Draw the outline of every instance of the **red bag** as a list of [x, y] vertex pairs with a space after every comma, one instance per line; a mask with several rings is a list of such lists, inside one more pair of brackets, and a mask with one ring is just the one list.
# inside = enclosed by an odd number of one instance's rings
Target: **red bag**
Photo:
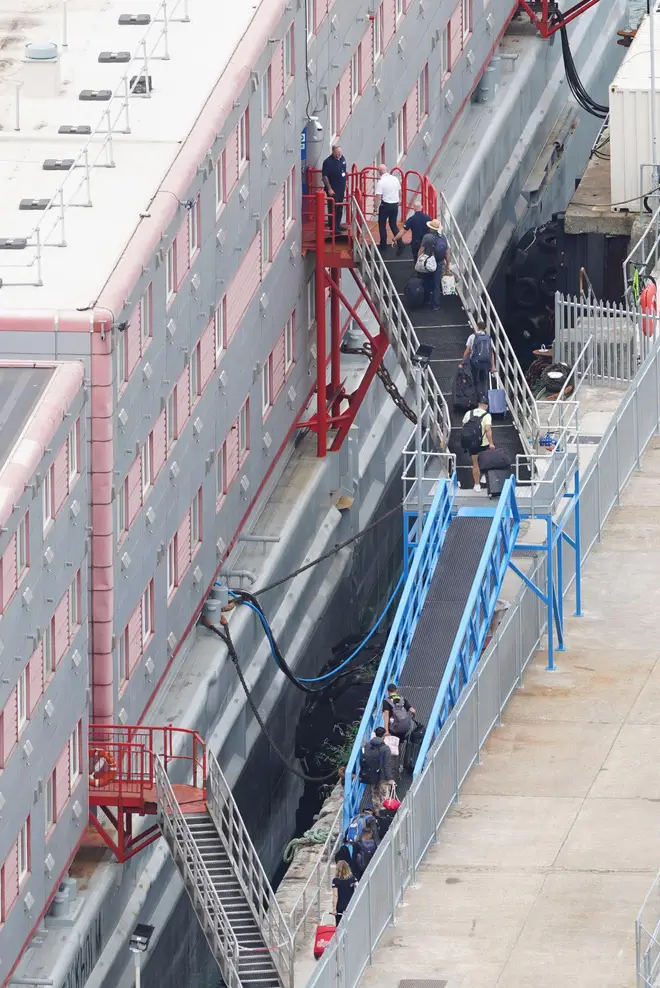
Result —
[[326, 948], [336, 933], [336, 925], [319, 925], [316, 929], [313, 952], [316, 959], [319, 959], [323, 954]]
[[397, 799], [396, 786], [393, 782], [390, 786], [388, 797], [383, 800], [383, 805], [384, 809], [393, 812], [397, 811], [401, 805], [401, 801]]

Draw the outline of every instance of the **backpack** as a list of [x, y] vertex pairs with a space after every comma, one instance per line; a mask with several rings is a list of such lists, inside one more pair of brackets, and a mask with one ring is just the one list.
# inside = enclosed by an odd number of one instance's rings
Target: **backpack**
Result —
[[478, 397], [472, 374], [462, 366], [458, 368], [454, 384], [452, 399], [453, 406], [455, 410], [465, 412], [476, 408], [478, 401]]
[[361, 836], [365, 829], [367, 819], [371, 814], [361, 813], [352, 818], [345, 833], [344, 842], [346, 844], [353, 844], [361, 838]]
[[437, 263], [440, 264], [444, 261], [449, 246], [446, 237], [442, 234], [437, 234], [434, 246], [434, 252]]
[[489, 372], [492, 362], [492, 341], [489, 335], [485, 333], [475, 333], [470, 356], [470, 361], [475, 367], [485, 369]]
[[463, 424], [461, 434], [461, 446], [464, 451], [471, 454], [479, 449], [481, 445], [483, 437], [482, 428], [482, 415], [476, 415], [473, 411], [467, 421]]
[[363, 874], [366, 870], [377, 849], [377, 844], [371, 837], [357, 842], [354, 846], [354, 862], [358, 871]]
[[374, 745], [368, 743], [362, 755], [360, 769], [360, 780], [361, 782], [373, 785], [377, 784], [383, 776], [383, 768], [384, 754], [388, 750], [385, 745]]
[[406, 736], [412, 728], [412, 717], [409, 711], [405, 707], [404, 702], [399, 696], [395, 699], [390, 697], [389, 702], [392, 708], [390, 712], [389, 731], [393, 734], [400, 738]]

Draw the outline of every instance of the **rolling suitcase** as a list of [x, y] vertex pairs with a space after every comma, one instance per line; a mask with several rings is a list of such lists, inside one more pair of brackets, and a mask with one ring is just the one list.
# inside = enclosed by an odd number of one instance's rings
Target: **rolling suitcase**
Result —
[[314, 956], [317, 960], [321, 958], [326, 948], [336, 933], [336, 925], [320, 925], [316, 928], [313, 951]]
[[501, 494], [507, 479], [511, 476], [511, 468], [506, 469], [490, 469], [485, 472], [488, 497], [497, 497]]
[[407, 309], [415, 309], [423, 307], [425, 293], [423, 279], [416, 275], [413, 275], [406, 285], [404, 291], [404, 301]]
[[490, 387], [488, 391], [488, 411], [493, 416], [497, 416], [502, 420], [506, 419], [507, 409], [505, 390], [497, 388], [493, 386], [494, 383], [492, 374], [490, 377]]

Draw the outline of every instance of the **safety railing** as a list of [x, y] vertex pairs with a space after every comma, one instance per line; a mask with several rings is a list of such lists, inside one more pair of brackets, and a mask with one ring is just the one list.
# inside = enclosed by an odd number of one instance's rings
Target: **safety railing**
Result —
[[440, 483], [425, 521], [420, 542], [414, 554], [412, 564], [394, 619], [376, 677], [369, 695], [345, 772], [344, 821], [346, 827], [359, 808], [364, 786], [358, 779], [362, 747], [382, 720], [382, 704], [388, 683], [397, 681], [406, 659], [446, 535], [451, 519], [451, 511], [456, 491], [457, 483], [455, 474], [451, 479]]
[[593, 382], [593, 336], [590, 335], [574, 362], [570, 372], [557, 396], [557, 402], [561, 402], [571, 394], [576, 394], [580, 387], [587, 379], [590, 384]]
[[[456, 458], [454, 454], [445, 452], [438, 452], [430, 430], [427, 426], [423, 431], [421, 455], [421, 480], [424, 506], [429, 507], [436, 492], [438, 482], [452, 477], [456, 471]], [[403, 467], [402, 471], [403, 493], [403, 512], [417, 512], [419, 502], [420, 458], [416, 445], [416, 426], [412, 431], [403, 451]]]
[[660, 261], [660, 207], [658, 207], [651, 216], [641, 236], [632, 248], [623, 263], [624, 300], [627, 306], [633, 308], [638, 304], [641, 287], [640, 282], [651, 274]]
[[[385, 332], [410, 385], [415, 381], [415, 372], [413, 358], [419, 346], [419, 341], [402, 301], [393, 283], [381, 254], [377, 248], [369, 225], [356, 198], [351, 215], [351, 237], [354, 257], [366, 287], [377, 308]], [[432, 432], [436, 444], [443, 448], [448, 441], [451, 429], [449, 410], [441, 388], [430, 368], [426, 366], [422, 371], [422, 391], [424, 402], [428, 407]]]
[[207, 806], [249, 906], [259, 927], [262, 937], [284, 984], [293, 988], [293, 943], [289, 927], [277, 901], [228, 784], [213, 753], [209, 751], [207, 786]]
[[154, 773], [157, 798], [157, 819], [164, 837], [182, 877], [194, 910], [217, 962], [226, 988], [240, 988], [241, 983], [238, 970], [240, 949], [227, 915], [182, 811], [170, 782], [163, 762], [157, 756]]
[[513, 348], [505, 332], [498, 314], [486, 289], [480, 273], [458, 225], [443, 195], [437, 194], [437, 212], [450, 247], [450, 266], [456, 277], [458, 294], [471, 321], [484, 325], [493, 342], [496, 376], [505, 392], [513, 421], [523, 441], [533, 443], [537, 436], [538, 424], [535, 400]]
[[516, 496], [520, 512], [526, 516], [532, 517], [554, 513], [560, 501], [572, 484], [579, 460], [579, 402], [574, 400], [537, 401], [540, 432], [539, 439], [529, 452], [517, 454], [514, 466], [514, 473], [516, 481]]
[[304, 885], [294, 905], [286, 917], [288, 927], [291, 932], [294, 951], [303, 945], [313, 926], [321, 923], [322, 917], [331, 901], [332, 888], [331, 884], [335, 869], [335, 856], [343, 841], [343, 805], [338, 811], [332, 823], [327, 837], [318, 855], [312, 871]]
[[470, 679], [480, 659], [491, 624], [497, 601], [520, 527], [520, 520], [515, 494], [515, 481], [509, 477], [500, 496], [491, 527], [441, 683], [429, 719], [413, 771], [413, 776], [418, 775], [423, 769], [429, 749], [437, 736]]
[[17, 252], [28, 251], [28, 259], [23, 263], [0, 263], [0, 270], [35, 271], [32, 280], [14, 281], [3, 275], [3, 284], [18, 286], [43, 286], [43, 250], [47, 246], [66, 247], [66, 214], [70, 208], [93, 207], [92, 173], [95, 167], [115, 168], [113, 145], [115, 134], [131, 134], [130, 99], [150, 98], [150, 60], [169, 60], [169, 24], [189, 22], [188, 0], [161, 0], [129, 61], [123, 64], [124, 70], [119, 83], [104, 106], [103, 113], [49, 201], [41, 217], [26, 238], [14, 238], [14, 249], [9, 252], [14, 258]]
[[658, 315], [643, 314], [637, 309], [621, 304], [608, 302], [593, 302], [583, 298], [555, 294], [555, 327], [554, 360], [573, 365], [577, 360], [591, 337], [592, 355], [591, 379], [614, 385], [627, 384], [633, 379], [652, 347], [659, 330]]
[[636, 982], [637, 988], [657, 988], [660, 981], [660, 872], [655, 878], [644, 900], [636, 919], [635, 926], [636, 954]]

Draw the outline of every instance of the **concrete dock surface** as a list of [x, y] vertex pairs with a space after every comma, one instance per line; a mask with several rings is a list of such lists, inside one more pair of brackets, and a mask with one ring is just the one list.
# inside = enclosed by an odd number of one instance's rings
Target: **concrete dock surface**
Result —
[[[630, 988], [635, 984], [634, 919], [660, 863], [660, 438], [648, 445], [641, 472], [633, 475], [604, 528], [602, 544], [594, 547], [583, 569], [583, 618], [569, 617], [566, 623], [567, 652], [556, 654], [557, 670], [546, 671], [546, 653], [539, 652], [526, 671], [523, 689], [516, 693], [482, 751], [482, 761], [467, 777], [459, 803], [452, 808], [397, 916], [396, 924], [387, 930], [360, 984], [365, 988], [397, 988], [400, 979], [438, 979], [451, 988]], [[573, 613], [569, 596], [565, 613]]]

